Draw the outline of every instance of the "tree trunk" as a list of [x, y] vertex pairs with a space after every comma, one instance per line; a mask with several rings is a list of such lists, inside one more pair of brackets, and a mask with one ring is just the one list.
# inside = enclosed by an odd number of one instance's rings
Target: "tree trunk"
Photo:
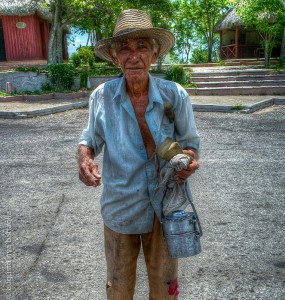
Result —
[[212, 62], [212, 45], [213, 45], [212, 41], [209, 41], [208, 44], [208, 55], [207, 60], [208, 62]]
[[98, 29], [96, 32], [96, 42], [97, 42], [102, 39], [102, 34], [100, 30]]
[[157, 71], [161, 71], [162, 69], [162, 67], [163, 57], [159, 57], [157, 60]]
[[280, 60], [285, 60], [285, 28], [284, 26], [283, 35], [281, 48], [280, 55]]
[[265, 56], [265, 66], [267, 69], [270, 65], [270, 52], [269, 45], [269, 41], [265, 41], [265, 50], [264, 48]]
[[63, 61], [63, 53], [62, 40], [63, 36], [62, 19], [62, 15], [61, 4], [59, 4], [61, 3], [55, 4], [55, 12], [52, 19], [51, 28], [49, 37], [48, 50], [48, 62], [49, 64], [62, 63]]

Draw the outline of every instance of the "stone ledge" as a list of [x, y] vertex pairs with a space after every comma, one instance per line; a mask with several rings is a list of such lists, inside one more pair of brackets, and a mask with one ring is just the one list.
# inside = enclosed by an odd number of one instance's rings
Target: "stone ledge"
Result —
[[222, 87], [200, 88], [186, 88], [187, 93], [190, 95], [205, 95], [203, 96], [212, 95], [222, 95], [226, 96], [226, 95], [230, 96], [235, 95], [267, 95], [265, 94], [272, 95], [285, 95], [285, 86], [261, 86], [257, 87], [253, 86], [246, 86], [242, 87]]
[[34, 117], [47, 115], [62, 112], [69, 110], [80, 108], [88, 107], [88, 101], [79, 101], [81, 102], [76, 102], [71, 104], [67, 104], [58, 106], [30, 111], [14, 112], [6, 112], [0, 111], [0, 118], [15, 119], [31, 118]]
[[240, 111], [243, 113], [252, 113], [258, 110], [259, 110], [275, 105], [285, 105], [285, 99], [277, 98], [273, 98], [265, 100], [264, 100], [252, 105], [246, 107], [246, 108]]
[[91, 92], [87, 91], [82, 91], [84, 92], [64, 93], [52, 93], [36, 95], [20, 95], [6, 96], [0, 97], [0, 102], [24, 101], [28, 101], [30, 102], [35, 101], [56, 100], [76, 99], [83, 98], [88, 98], [91, 94]]

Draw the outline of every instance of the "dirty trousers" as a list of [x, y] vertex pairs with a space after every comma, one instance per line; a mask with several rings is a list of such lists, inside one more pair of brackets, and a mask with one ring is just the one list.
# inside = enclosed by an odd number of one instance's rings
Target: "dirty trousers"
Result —
[[153, 232], [144, 234], [120, 234], [113, 231], [104, 225], [105, 252], [107, 265], [107, 282], [106, 287], [108, 300], [133, 300], [136, 278], [137, 259], [140, 251], [141, 243], [143, 251], [148, 274], [149, 288], [149, 300], [176, 300], [178, 293], [178, 284], [177, 280], [178, 266], [178, 260], [169, 257], [165, 240], [163, 238], [162, 227], [157, 217], [154, 218]]

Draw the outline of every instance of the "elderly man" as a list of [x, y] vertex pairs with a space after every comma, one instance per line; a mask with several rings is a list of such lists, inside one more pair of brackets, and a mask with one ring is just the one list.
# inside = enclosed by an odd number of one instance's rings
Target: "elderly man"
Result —
[[[178, 294], [177, 267], [177, 259], [169, 257], [166, 244], [163, 238], [162, 228], [151, 203], [150, 196], [158, 184], [158, 171], [168, 162], [158, 159], [155, 150], [168, 137], [178, 142], [184, 152], [195, 158], [186, 169], [177, 172], [177, 184], [188, 184], [183, 181], [198, 169], [197, 154], [199, 147], [199, 137], [197, 133], [190, 100], [186, 91], [176, 83], [152, 77], [149, 73], [150, 66], [155, 63], [158, 57], [166, 54], [174, 44], [173, 34], [165, 29], [154, 28], [149, 16], [144, 11], [132, 10], [123, 11], [118, 18], [112, 38], [99, 41], [95, 47], [95, 54], [108, 61], [112, 61], [121, 68], [124, 76], [100, 85], [92, 94], [90, 98], [88, 127], [81, 134], [78, 152], [79, 178], [85, 185], [96, 187], [101, 184], [101, 176], [94, 160], [104, 147], [104, 155], [102, 179], [104, 185], [101, 200], [101, 211], [104, 222], [105, 253], [107, 264], [107, 300], [126, 300], [133, 299], [136, 277], [136, 265], [141, 246], [144, 254], [149, 280], [149, 299], [161, 300], [176, 299]], [[165, 103], [170, 104], [170, 108], [174, 115], [174, 123], [165, 112]]]

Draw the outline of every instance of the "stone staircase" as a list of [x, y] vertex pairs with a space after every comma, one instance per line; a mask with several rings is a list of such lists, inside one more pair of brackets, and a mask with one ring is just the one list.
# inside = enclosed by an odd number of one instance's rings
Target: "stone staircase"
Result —
[[262, 69], [247, 68], [245, 69], [202, 69], [194, 70], [191, 79], [192, 82], [195, 87], [186, 89], [189, 95], [285, 95], [285, 72]]

